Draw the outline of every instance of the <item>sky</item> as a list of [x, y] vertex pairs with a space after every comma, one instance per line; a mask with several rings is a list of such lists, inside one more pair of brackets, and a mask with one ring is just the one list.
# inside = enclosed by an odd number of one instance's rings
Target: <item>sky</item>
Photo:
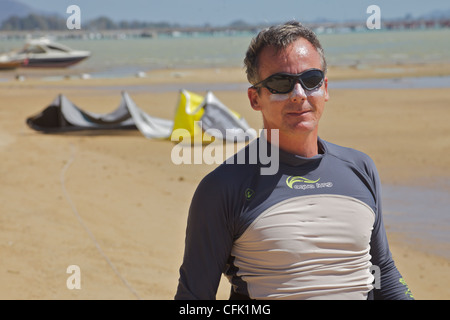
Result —
[[215, 26], [226, 25], [237, 20], [242, 20], [250, 24], [263, 23], [282, 22], [293, 19], [300, 21], [309, 22], [319, 19], [338, 21], [352, 20], [365, 21], [371, 14], [366, 12], [369, 5], [376, 5], [380, 6], [381, 19], [388, 19], [404, 17], [408, 14], [415, 17], [437, 10], [444, 11], [450, 10], [450, 3], [446, 0], [307, 0], [173, 0], [16, 0], [39, 9], [59, 13], [64, 16], [71, 16], [66, 13], [67, 7], [74, 4], [80, 6], [82, 22], [101, 16], [106, 16], [116, 21], [125, 20], [129, 21], [133, 20], [155, 22], [165, 21], [185, 25], [200, 25], [209, 24]]

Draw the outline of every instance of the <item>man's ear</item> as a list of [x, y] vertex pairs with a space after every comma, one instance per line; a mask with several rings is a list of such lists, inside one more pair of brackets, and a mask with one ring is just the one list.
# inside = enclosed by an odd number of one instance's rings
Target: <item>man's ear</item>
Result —
[[328, 85], [328, 79], [326, 76], [324, 81], [325, 83], [324, 90], [325, 88], [325, 96], [324, 94], [325, 101], [328, 101], [329, 100]]
[[252, 108], [256, 111], [262, 110], [261, 109], [259, 102], [260, 97], [259, 96], [258, 89], [250, 87], [249, 89], [248, 87], [248, 97]]

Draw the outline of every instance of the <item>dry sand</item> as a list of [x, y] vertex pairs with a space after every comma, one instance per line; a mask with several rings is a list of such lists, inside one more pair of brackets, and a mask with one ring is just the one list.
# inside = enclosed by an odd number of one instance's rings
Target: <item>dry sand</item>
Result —
[[[24, 122], [26, 118], [39, 112], [61, 92], [84, 110], [102, 113], [112, 111], [120, 103], [120, 86], [151, 86], [157, 84], [175, 84], [180, 89], [187, 83], [211, 83], [220, 81], [225, 83], [246, 82], [241, 69], [203, 69], [199, 70], [167, 70], [151, 72], [147, 78], [41, 81], [39, 72], [30, 72], [24, 82], [12, 81], [0, 83], [0, 209], [0, 299], [172, 299], [177, 286], [178, 269], [182, 259], [185, 226], [190, 200], [200, 179], [215, 167], [211, 165], [173, 165], [170, 156], [174, 144], [170, 141], [148, 140], [136, 131], [45, 135], [29, 129]], [[362, 150], [374, 158], [384, 183], [407, 185], [420, 183], [424, 187], [450, 180], [450, 107], [450, 90], [445, 89], [395, 90], [332, 90], [321, 125], [321, 137], [332, 142]], [[396, 263], [417, 299], [450, 299], [449, 260], [431, 254], [415, 244], [407, 243], [401, 234], [389, 233], [391, 248]], [[155, 93], [139, 90], [129, 93], [139, 107], [151, 115], [172, 119], [179, 96], [176, 91]], [[261, 127], [260, 115], [250, 109], [245, 91], [214, 91], [215, 95], [228, 106], [242, 114], [255, 130]], [[448, 66], [396, 66], [395, 76], [450, 74]], [[329, 72], [330, 81], [348, 78], [376, 77], [380, 73], [366, 69], [334, 69]], [[81, 290], [69, 290], [65, 283], [70, 275], [66, 272], [69, 265], [78, 265], [81, 271]], [[218, 299], [227, 299], [229, 286], [223, 281], [218, 294]]]

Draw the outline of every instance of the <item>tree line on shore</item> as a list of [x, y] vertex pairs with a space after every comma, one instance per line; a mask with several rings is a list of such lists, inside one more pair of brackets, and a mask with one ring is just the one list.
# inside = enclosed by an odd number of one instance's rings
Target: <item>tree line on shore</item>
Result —
[[[19, 31], [40, 30], [45, 31], [50, 30], [54, 31], [67, 29], [66, 19], [58, 16], [48, 16], [36, 14], [30, 14], [24, 17], [12, 16], [5, 20], [0, 25], [0, 30], [5, 31]], [[116, 22], [109, 18], [103, 16], [83, 23], [83, 29], [94, 30], [109, 30], [132, 29], [145, 29], [150, 28], [154, 29], [175, 28], [180, 28], [180, 24], [165, 22], [154, 22], [132, 21], [122, 21]], [[229, 26], [246, 25], [246, 23], [242, 21], [234, 21]]]

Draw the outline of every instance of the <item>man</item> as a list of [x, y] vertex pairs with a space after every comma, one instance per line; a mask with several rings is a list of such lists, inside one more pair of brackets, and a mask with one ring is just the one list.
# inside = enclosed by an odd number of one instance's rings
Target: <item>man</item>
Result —
[[[230, 299], [412, 299], [412, 295], [397, 269], [391, 256], [382, 219], [379, 176], [371, 159], [361, 152], [329, 143], [318, 137], [318, 125], [326, 102], [329, 98], [326, 74], [326, 62], [321, 45], [313, 32], [296, 21], [262, 30], [250, 44], [245, 60], [248, 81], [254, 85], [247, 90], [251, 107], [262, 114], [265, 134], [241, 151], [247, 160], [245, 164], [223, 164], [204, 178], [197, 188], [189, 212], [184, 260], [180, 270], [180, 276], [176, 299], [214, 299], [221, 276], [224, 272], [232, 284]], [[262, 162], [251, 163], [252, 147], [256, 143], [260, 149], [264, 144], [279, 147], [279, 171], [272, 175], [261, 175]]]

